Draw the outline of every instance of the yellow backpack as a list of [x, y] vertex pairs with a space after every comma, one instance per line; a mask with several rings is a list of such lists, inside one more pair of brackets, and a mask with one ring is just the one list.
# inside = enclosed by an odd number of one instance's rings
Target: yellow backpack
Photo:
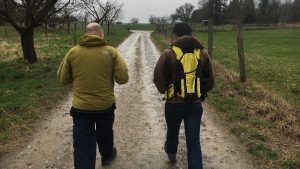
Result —
[[181, 48], [174, 46], [173, 45], [172, 49], [176, 56], [176, 71], [175, 69], [176, 76], [175, 81], [170, 84], [167, 89], [165, 93], [165, 97], [166, 99], [170, 99], [175, 96], [178, 96], [184, 100], [188, 102], [194, 101], [200, 98], [201, 96], [201, 83], [200, 76], [201, 74], [199, 62], [200, 58], [200, 49], [195, 49], [191, 51], [187, 52], [184, 53]]

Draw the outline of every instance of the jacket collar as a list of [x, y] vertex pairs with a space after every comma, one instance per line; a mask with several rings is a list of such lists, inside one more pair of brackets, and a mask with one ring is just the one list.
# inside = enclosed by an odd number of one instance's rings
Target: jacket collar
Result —
[[104, 38], [101, 37], [96, 35], [86, 35], [82, 37], [79, 41], [79, 45], [82, 46], [90, 47], [97, 46], [103, 46], [107, 45], [106, 40], [105, 42]]
[[177, 38], [172, 44], [172, 46], [174, 46], [178, 47], [182, 49], [204, 49], [203, 45], [201, 43], [198, 39], [191, 36], [185, 35], [184, 36]]

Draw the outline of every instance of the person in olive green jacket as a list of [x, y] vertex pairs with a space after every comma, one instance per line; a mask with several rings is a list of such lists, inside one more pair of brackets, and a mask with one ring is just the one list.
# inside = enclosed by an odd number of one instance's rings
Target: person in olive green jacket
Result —
[[116, 148], [114, 147], [113, 128], [115, 104], [114, 87], [114, 83], [123, 84], [127, 83], [129, 78], [127, 65], [116, 49], [108, 45], [104, 39], [104, 33], [102, 27], [96, 23], [89, 23], [86, 28], [86, 34], [80, 40], [79, 44], [68, 51], [61, 64], [57, 72], [57, 76], [61, 84], [72, 84], [73, 95], [71, 113], [70, 113], [73, 118], [74, 164], [76, 169], [95, 169], [96, 151], [96, 142], [98, 145], [99, 151], [102, 157], [102, 165], [107, 165], [116, 158]]

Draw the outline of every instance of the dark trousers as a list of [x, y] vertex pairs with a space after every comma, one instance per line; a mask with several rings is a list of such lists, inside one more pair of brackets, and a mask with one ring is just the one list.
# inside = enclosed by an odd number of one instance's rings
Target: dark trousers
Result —
[[97, 143], [102, 159], [107, 159], [111, 157], [114, 145], [113, 126], [115, 116], [114, 114], [115, 106], [114, 106], [106, 110], [100, 111], [87, 111], [76, 109], [72, 107], [70, 113], [73, 118], [73, 136], [74, 158], [74, 163], [75, 169], [95, 169], [96, 153], [96, 143]]
[[184, 120], [185, 133], [186, 137], [187, 155], [188, 165], [188, 169], [202, 169], [203, 167], [202, 162], [202, 158], [200, 142], [200, 126], [203, 109], [202, 108], [201, 103], [181, 103], [175, 104], [166, 102], [165, 107], [165, 117], [167, 125], [167, 133], [165, 145], [167, 153], [176, 154], [179, 141], [178, 137], [181, 122]]

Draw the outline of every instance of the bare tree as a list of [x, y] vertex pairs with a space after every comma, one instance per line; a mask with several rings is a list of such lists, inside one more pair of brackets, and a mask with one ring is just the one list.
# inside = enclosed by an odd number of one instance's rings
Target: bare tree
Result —
[[0, 17], [0, 26], [3, 26], [4, 24], [4, 19], [3, 21]]
[[255, 4], [254, 0], [244, 0], [243, 7], [243, 23], [253, 24], [255, 20]]
[[85, 27], [87, 24], [90, 18], [90, 14], [86, 11], [82, 11], [81, 12], [80, 7], [78, 11], [80, 11], [77, 15], [78, 20], [81, 22], [81, 27], [84, 28], [85, 28]]
[[163, 17], [156, 17], [152, 15], [151, 17], [150, 15], [149, 21], [150, 23], [155, 25], [156, 27], [156, 31], [161, 34], [163, 34], [166, 38], [169, 29], [168, 26], [169, 21], [173, 19], [170, 18], [165, 16]]
[[130, 23], [134, 24], [138, 24], [139, 23], [139, 19], [137, 18], [131, 18], [131, 19]]
[[107, 25], [107, 33], [110, 34], [110, 27], [111, 23], [112, 23], [117, 20], [121, 18], [122, 14], [123, 3], [121, 4], [119, 4], [119, 3], [115, 1], [116, 2], [109, 2], [109, 0], [106, 6], [107, 11], [109, 11], [106, 17]]
[[53, 10], [58, 1], [59, 0], [34, 0], [36, 1], [30, 0], [0, 0], [0, 19], [1, 19], [11, 24], [19, 33], [21, 37], [21, 44], [23, 52], [24, 58], [31, 63], [37, 62], [37, 57], [34, 45], [34, 28], [42, 25], [47, 20], [48, 16], [54, 13], [59, 11], [69, 4], [71, 0], [64, 1], [58, 6]]
[[183, 22], [190, 22], [193, 11], [195, 7], [191, 4], [189, 3], [185, 3], [185, 4], [181, 6], [176, 9], [176, 13], [172, 15], [172, 20], [175, 19], [177, 19]]
[[84, 21], [85, 25], [84, 26], [86, 29], [85, 24], [86, 25], [87, 25], [88, 20], [89, 16], [89, 14], [90, 13], [86, 12], [85, 11], [84, 15], [83, 19], [84, 17]]
[[210, 18], [213, 20], [213, 24], [218, 24], [225, 23], [226, 15], [228, 6], [227, 5], [227, 0], [204, 0], [199, 2], [199, 5], [202, 6], [201, 9], [201, 15], [205, 18]]
[[293, 11], [294, 17], [294, 21], [298, 21], [299, 23], [300, 19], [300, 9], [299, 11], [300, 7], [300, 0], [294, 0], [293, 4], [294, 10]]
[[176, 23], [179, 19], [177, 14], [175, 13], [176, 14], [171, 14], [170, 17], [172, 23]]
[[[293, 3], [291, 0], [287, 0], [286, 2], [281, 5], [280, 19], [279, 22], [283, 23], [286, 22], [290, 22], [294, 20], [293, 17], [293, 11], [294, 13], [293, 8], [294, 8]], [[298, 9], [300, 9], [299, 7]], [[295, 4], [295, 1], [294, 2]]]
[[156, 17], [152, 15], [149, 17], [149, 23], [152, 24], [156, 24], [157, 22], [158, 17]]
[[81, 0], [78, 5], [83, 9], [87, 11], [92, 18], [93, 16], [94, 21], [102, 25], [103, 25], [104, 22], [107, 16], [110, 11], [110, 8], [108, 8], [110, 2], [108, 1], [105, 3], [104, 3], [99, 0]]
[[72, 5], [72, 6], [65, 7], [65, 8], [61, 10], [60, 15], [61, 13], [62, 22], [67, 24], [67, 33], [70, 34], [70, 28], [71, 22], [75, 21], [77, 19], [75, 14], [76, 10], [76, 7]]

